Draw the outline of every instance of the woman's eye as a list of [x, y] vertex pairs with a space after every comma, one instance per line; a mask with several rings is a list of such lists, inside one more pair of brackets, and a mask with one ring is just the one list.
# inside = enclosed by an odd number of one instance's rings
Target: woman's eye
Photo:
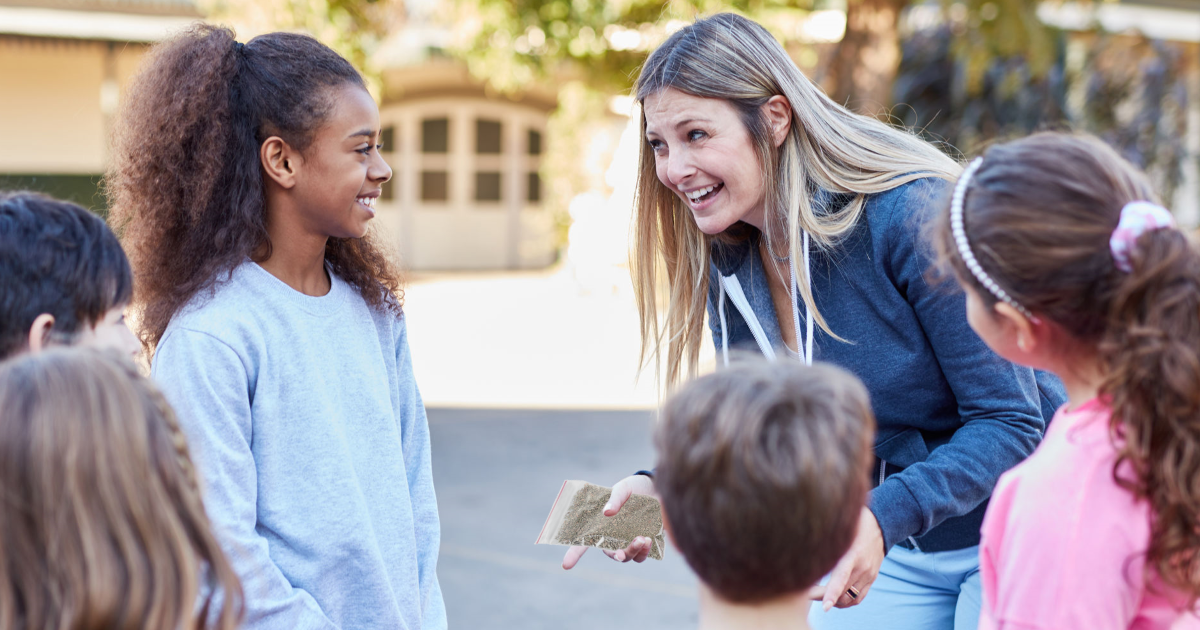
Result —
[[372, 148], [371, 146], [367, 146], [356, 150], [358, 152], [365, 155], [369, 154]]
[[707, 135], [704, 131], [700, 130], [693, 130], [688, 133], [688, 137], [689, 141], [695, 141], [701, 139]]
[[656, 153], [660, 152], [665, 147], [664, 143], [660, 140], [649, 140], [648, 143], [651, 149]]
[[383, 145], [381, 144], [377, 144], [376, 143], [375, 148], [378, 151], [382, 151], [383, 147]]

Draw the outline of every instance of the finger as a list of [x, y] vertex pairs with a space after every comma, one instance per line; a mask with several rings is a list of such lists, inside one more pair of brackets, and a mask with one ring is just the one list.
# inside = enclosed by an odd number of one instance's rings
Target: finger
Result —
[[849, 589], [854, 586], [851, 583], [843, 593], [838, 597], [836, 605], [837, 608], [848, 608], [858, 604], [861, 600], [863, 596], [860, 589], [855, 588], [859, 591], [857, 598], [850, 596]]
[[642, 555], [642, 545], [639, 538], [635, 538], [633, 542], [623, 550], [617, 552], [619, 561], [626, 562], [632, 560], [639, 562], [638, 558], [641, 553]]
[[588, 547], [582, 546], [572, 546], [565, 554], [562, 564], [562, 568], [566, 570], [572, 569], [583, 555], [587, 551]]
[[630, 497], [632, 493], [632, 486], [623, 479], [614, 486], [609, 499], [604, 508], [603, 514], [610, 517], [616, 515], [620, 509]]
[[648, 558], [653, 546], [651, 541], [643, 538], [638, 552], [633, 558], [635, 562], [640, 563], [644, 562]]
[[818, 584], [811, 587], [808, 591], [807, 598], [814, 601], [823, 599], [827, 589], [826, 585], [822, 584]]
[[829, 580], [823, 599], [823, 609], [827, 612], [838, 603], [838, 602], [844, 595], [849, 582], [851, 572], [851, 568], [847, 562], [843, 559], [836, 567]]

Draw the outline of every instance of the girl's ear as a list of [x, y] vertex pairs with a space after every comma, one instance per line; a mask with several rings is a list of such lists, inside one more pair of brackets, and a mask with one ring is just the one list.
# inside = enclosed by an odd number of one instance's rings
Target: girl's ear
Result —
[[28, 348], [31, 353], [37, 353], [47, 348], [50, 343], [50, 334], [56, 322], [55, 318], [52, 314], [46, 313], [42, 313], [35, 318], [29, 330], [28, 337]]
[[284, 189], [292, 189], [296, 184], [296, 175], [300, 161], [298, 153], [292, 149], [288, 143], [278, 136], [271, 136], [260, 146], [260, 161], [265, 174], [274, 182]]
[[1032, 354], [1039, 348], [1040, 341], [1033, 323], [1024, 315], [1008, 304], [1003, 302], [997, 302], [994, 306], [994, 310], [1003, 328], [1012, 334], [1018, 349], [1027, 354]]
[[770, 126], [775, 147], [779, 148], [787, 137], [792, 119], [792, 109], [788, 100], [783, 95], [775, 95], [761, 106]]

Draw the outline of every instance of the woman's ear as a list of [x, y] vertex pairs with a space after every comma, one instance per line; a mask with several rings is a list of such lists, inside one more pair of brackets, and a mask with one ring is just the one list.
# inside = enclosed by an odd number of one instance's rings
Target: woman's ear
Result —
[[792, 119], [792, 109], [789, 101], [783, 95], [774, 95], [761, 106], [770, 126], [775, 148], [781, 147], [789, 132]]
[[288, 143], [278, 136], [271, 136], [260, 146], [260, 160], [264, 172], [270, 180], [285, 189], [292, 189], [296, 184], [296, 175], [301, 161], [300, 156]]
[[50, 334], [56, 322], [55, 318], [52, 314], [46, 313], [42, 313], [35, 318], [28, 332], [28, 348], [31, 353], [37, 353], [47, 348], [50, 343]]

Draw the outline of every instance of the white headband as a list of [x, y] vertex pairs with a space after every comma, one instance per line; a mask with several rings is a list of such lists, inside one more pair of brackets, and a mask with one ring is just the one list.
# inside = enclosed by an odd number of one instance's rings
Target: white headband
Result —
[[960, 255], [966, 266], [980, 283], [995, 297], [1021, 313], [1033, 322], [1040, 321], [1031, 312], [1012, 298], [984, 271], [972, 252], [964, 229], [963, 212], [964, 199], [970, 179], [983, 163], [983, 157], [978, 157], [969, 164], [961, 176], [953, 193], [951, 209], [951, 229]]

